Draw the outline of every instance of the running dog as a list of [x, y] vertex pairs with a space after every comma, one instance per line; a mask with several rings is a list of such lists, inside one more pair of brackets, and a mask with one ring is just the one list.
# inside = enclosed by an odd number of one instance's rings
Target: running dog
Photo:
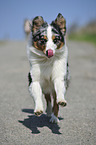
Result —
[[30, 65], [30, 71], [28, 75], [29, 81], [29, 90], [34, 100], [35, 104], [35, 109], [34, 111], [35, 115], [40, 116], [43, 112], [43, 106], [42, 97], [45, 97], [47, 105], [47, 109], [46, 109], [48, 117], [49, 116], [51, 116], [50, 122], [54, 123], [58, 123], [59, 121], [58, 117], [59, 105], [63, 106], [63, 107], [67, 105], [67, 103], [65, 99], [65, 93], [69, 84], [69, 79], [70, 79], [69, 75], [68, 56], [68, 49], [66, 45], [65, 37], [66, 33], [66, 21], [64, 17], [59, 13], [56, 19], [51, 24], [47, 24], [44, 20], [43, 17], [39, 16], [35, 17], [32, 21], [31, 32], [30, 39], [27, 48], [27, 53]]

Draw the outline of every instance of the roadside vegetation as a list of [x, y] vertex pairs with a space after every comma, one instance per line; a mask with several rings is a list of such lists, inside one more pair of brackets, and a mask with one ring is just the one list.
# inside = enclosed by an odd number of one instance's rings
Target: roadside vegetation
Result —
[[91, 22], [85, 26], [81, 28], [79, 28], [77, 24], [73, 24], [70, 28], [68, 34], [69, 41], [70, 40], [85, 41], [91, 43], [93, 43], [96, 47], [96, 21], [93, 21]]
[[0, 46], [5, 44], [7, 42], [4, 40], [0, 40]]

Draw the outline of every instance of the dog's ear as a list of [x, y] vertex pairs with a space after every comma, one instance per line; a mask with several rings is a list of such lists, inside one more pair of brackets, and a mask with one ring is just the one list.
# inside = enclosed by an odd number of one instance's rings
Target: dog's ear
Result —
[[24, 31], [27, 32], [31, 32], [32, 22], [31, 20], [27, 19], [25, 19], [24, 22]]
[[32, 32], [34, 35], [37, 31], [44, 23], [43, 17], [39, 16], [38, 16], [34, 18], [32, 22]]
[[66, 33], [66, 21], [64, 17], [63, 18], [62, 14], [59, 13], [56, 19], [55, 20], [55, 24], [58, 25], [63, 35], [67, 34]]

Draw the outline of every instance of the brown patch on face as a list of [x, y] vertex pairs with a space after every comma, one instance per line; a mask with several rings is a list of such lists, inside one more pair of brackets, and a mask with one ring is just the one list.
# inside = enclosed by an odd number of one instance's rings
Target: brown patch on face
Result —
[[38, 40], [33, 42], [33, 46], [37, 49], [44, 52], [46, 55], [46, 48], [47, 36], [46, 35], [42, 35], [42, 37], [41, 35], [39, 39], [36, 39]]
[[33, 45], [36, 49], [37, 45], [37, 42], [33, 42]]
[[63, 42], [58, 38], [54, 35], [52, 37], [53, 42], [57, 45], [57, 49], [59, 49], [63, 47], [64, 43], [65, 42]]
[[57, 49], [59, 49], [63, 47], [64, 43], [65, 42], [60, 42], [58, 46], [57, 44]]
[[45, 44], [41, 44], [37, 41], [35, 41], [34, 40], [33, 45], [36, 49], [44, 52], [45, 54], [46, 50], [46, 45]]
[[44, 39], [47, 40], [47, 36], [45, 35], [44, 34]]
[[54, 34], [52, 37], [52, 40], [56, 39], [55, 38]]
[[44, 50], [43, 51], [45, 55], [46, 53], [46, 46]]

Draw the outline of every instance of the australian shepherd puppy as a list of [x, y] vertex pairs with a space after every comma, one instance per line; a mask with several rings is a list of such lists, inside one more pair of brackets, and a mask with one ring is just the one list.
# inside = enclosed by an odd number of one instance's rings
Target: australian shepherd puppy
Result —
[[43, 19], [41, 16], [38, 16], [33, 19], [31, 29], [31, 34], [29, 43], [27, 47], [27, 52], [30, 65], [30, 71], [28, 76], [29, 80], [29, 90], [31, 94], [34, 99], [35, 104], [35, 108], [34, 113], [38, 116], [42, 114], [43, 112], [43, 106], [42, 97], [46, 96], [45, 97], [47, 105], [47, 109], [46, 109], [48, 117], [49, 116], [51, 116], [50, 122], [54, 123], [58, 123], [59, 121], [58, 117], [59, 105], [63, 106], [63, 107], [67, 105], [67, 103], [65, 99], [65, 93], [68, 86], [69, 78], [68, 58], [68, 51], [65, 40], [66, 28], [66, 22], [63, 16], [59, 13], [56, 19], [51, 24], [47, 24]]

